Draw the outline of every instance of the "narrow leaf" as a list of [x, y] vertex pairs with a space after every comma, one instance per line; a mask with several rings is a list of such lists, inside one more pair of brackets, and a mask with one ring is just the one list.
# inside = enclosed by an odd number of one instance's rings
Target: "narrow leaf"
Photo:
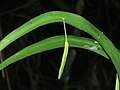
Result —
[[65, 19], [63, 17], [63, 23], [65, 36], [65, 40], [64, 51], [63, 53], [61, 65], [59, 70], [58, 79], [60, 79], [62, 75], [65, 65], [68, 53], [68, 48], [69, 46], [67, 38], [66, 28], [65, 23]]
[[[31, 45], [24, 48], [8, 58], [1, 63], [0, 64], [0, 70], [4, 69], [4, 68], [13, 63], [23, 59], [29, 56], [39, 53], [49, 50], [56, 49], [56, 48], [65, 47], [64, 44], [65, 39], [63, 35], [61, 36], [56, 36], [45, 39]], [[89, 50], [90, 47], [95, 46], [99, 49], [95, 50], [90, 50], [92, 51], [97, 53], [103, 56], [108, 59], [109, 59], [107, 55], [104, 52], [102, 48], [99, 44], [100, 43], [94, 43], [97, 41], [87, 38], [74, 36], [68, 35], [69, 46], [72, 47], [81, 48]], [[118, 51], [120, 52], [119, 49]]]
[[60, 66], [58, 78], [59, 80], [61, 78], [65, 65], [68, 53], [68, 47], [69, 45], [67, 41], [65, 41], [64, 52], [62, 58], [61, 66]]

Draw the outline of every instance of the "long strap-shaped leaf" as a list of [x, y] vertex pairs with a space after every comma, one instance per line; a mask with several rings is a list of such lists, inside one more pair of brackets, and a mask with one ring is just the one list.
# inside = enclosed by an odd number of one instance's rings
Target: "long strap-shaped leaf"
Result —
[[[25, 48], [16, 53], [10, 57], [8, 58], [0, 64], [0, 70], [6, 67], [11, 64], [20, 60], [34, 54], [42, 52], [53, 49], [57, 48], [64, 47], [64, 43], [65, 39], [64, 36], [53, 36], [55, 37], [51, 37], [44, 40], [38, 42], [29, 46], [28, 46]], [[94, 40], [82, 37], [72, 36], [68, 35], [69, 48], [70, 47], [74, 47], [81, 48], [85, 49], [90, 50], [99, 54], [105, 57], [106, 58], [108, 58], [106, 54], [106, 52], [105, 54], [102, 48], [99, 44], [100, 43], [95, 43], [96, 41]], [[98, 48], [94, 50], [95, 49], [91, 49], [94, 47]]]
[[58, 79], [60, 79], [62, 75], [65, 65], [68, 53], [68, 49], [69, 45], [67, 37], [66, 28], [65, 23], [65, 19], [63, 17], [63, 25], [65, 34], [65, 38], [64, 51], [63, 53], [61, 65], [59, 70]]
[[12, 32], [3, 39], [0, 43], [0, 50], [3, 50], [5, 47], [18, 38], [31, 31], [34, 29], [43, 25], [55, 22], [62, 22], [62, 19], [65, 18], [66, 22], [67, 23], [79, 29], [80, 30], [82, 30], [94, 37], [100, 44], [108, 55], [113, 62], [117, 70], [119, 77], [120, 75], [120, 55], [118, 51], [114, 46], [110, 40], [100, 31], [98, 29], [85, 19], [78, 15], [70, 13], [58, 11], [52, 11], [54, 12], [49, 12], [36, 17], [32, 19], [23, 25]]

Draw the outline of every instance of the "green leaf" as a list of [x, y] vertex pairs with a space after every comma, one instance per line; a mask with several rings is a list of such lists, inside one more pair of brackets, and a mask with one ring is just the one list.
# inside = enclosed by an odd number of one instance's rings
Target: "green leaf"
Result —
[[[99, 43], [104, 50], [105, 52], [109, 57], [112, 60], [113, 64], [114, 64], [119, 76], [120, 76], [120, 53], [118, 51], [109, 39], [99, 30], [93, 25], [85, 19], [82, 17], [78, 15], [71, 13], [59, 11], [51, 11], [53, 12], [49, 12], [38, 16], [32, 19], [18, 28], [16, 29], [8, 35], [3, 39], [2, 40], [1, 42], [0, 40], [0, 51], [2, 50], [8, 45], [20, 37], [37, 28], [44, 25], [51, 23], [58, 22], [62, 22], [63, 20], [61, 19], [65, 18], [66, 22], [67, 23], [79, 29], [80, 30], [82, 30], [87, 33], [94, 37]], [[22, 57], [26, 57], [24, 56], [26, 55], [22, 56]]]
[[68, 41], [65, 41], [64, 52], [62, 58], [62, 60], [61, 65], [59, 70], [58, 79], [60, 79], [63, 72], [66, 61], [68, 53], [68, 48], [69, 46]]
[[[64, 36], [53, 36], [55, 37], [51, 37], [44, 40], [38, 42], [29, 46], [28, 46], [25, 48], [16, 53], [10, 57], [8, 58], [0, 64], [0, 70], [1, 70], [11, 64], [18, 61], [23, 59], [29, 56], [39, 53], [49, 50], [55, 49], [57, 48], [64, 47], [64, 43], [65, 39]], [[108, 58], [106, 54], [106, 52], [105, 54], [102, 48], [99, 44], [100, 43], [95, 43], [96, 41], [94, 40], [82, 37], [80, 37], [68, 35], [68, 37], [69, 47], [84, 48], [82, 49], [90, 50], [99, 54], [105, 57], [106, 58]], [[97, 48], [96, 50], [91, 50], [90, 48], [94, 46], [98, 47]]]
[[61, 65], [59, 70], [58, 79], [60, 79], [62, 75], [65, 65], [68, 53], [68, 49], [69, 45], [67, 38], [66, 28], [65, 23], [65, 19], [63, 17], [63, 24], [65, 36], [65, 40], [64, 51], [63, 53]]

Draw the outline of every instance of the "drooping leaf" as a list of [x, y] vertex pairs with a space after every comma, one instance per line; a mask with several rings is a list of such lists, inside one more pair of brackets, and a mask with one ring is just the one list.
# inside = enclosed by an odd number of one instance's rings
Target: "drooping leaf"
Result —
[[1, 42], [0, 40], [0, 51], [2, 50], [8, 45], [20, 37], [24, 35], [29, 32], [30, 32], [36, 28], [37, 28], [44, 25], [51, 23], [58, 22], [62, 22], [62, 19], [65, 18], [66, 22], [67, 23], [79, 29], [80, 30], [82, 30], [94, 37], [99, 43], [101, 45], [105, 52], [109, 57], [112, 60], [113, 64], [114, 64], [119, 76], [120, 76], [120, 54], [113, 44], [104, 34], [88, 21], [82, 17], [78, 15], [71, 13], [59, 11], [51, 11], [53, 12], [49, 12], [38, 16], [32, 19], [18, 28], [16, 29], [8, 35], [3, 39], [2, 40]]
[[[39, 53], [49, 50], [55, 49], [57, 48], [64, 47], [64, 43], [65, 39], [64, 36], [54, 36], [38, 42], [29, 46], [28, 46], [25, 48], [16, 53], [15, 54], [8, 58], [0, 64], [0, 70], [1, 70], [11, 64], [18, 61], [23, 59], [29, 56]], [[104, 52], [102, 48], [99, 44], [98, 42], [97, 44], [95, 40], [94, 40], [82, 37], [72, 36], [68, 35], [68, 37], [69, 47], [73, 47], [86, 49], [97, 53], [105, 57], [105, 58], [109, 58], [108, 57]], [[90, 49], [91, 47], [95, 46], [96, 46], [97, 49], [95, 50]]]

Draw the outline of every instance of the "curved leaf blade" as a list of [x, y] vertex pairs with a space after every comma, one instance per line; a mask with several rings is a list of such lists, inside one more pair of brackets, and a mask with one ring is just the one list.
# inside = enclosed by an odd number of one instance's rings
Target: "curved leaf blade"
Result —
[[[49, 50], [58, 48], [63, 47], [64, 47], [64, 43], [65, 39], [64, 36], [53, 36], [55, 37], [51, 37], [44, 40], [38, 42], [29, 46], [28, 46], [25, 48], [16, 53], [10, 57], [8, 58], [0, 64], [0, 70], [1, 70], [11, 64], [27, 57], [35, 54]], [[99, 54], [105, 57], [106, 58], [108, 58], [106, 54], [104, 52], [102, 48], [99, 44], [100, 43], [95, 43], [96, 41], [94, 40], [82, 37], [80, 37], [68, 35], [68, 40], [70, 48], [71, 47], [83, 48], [84, 49], [90, 50]], [[94, 46], [98, 47], [97, 48], [97, 50], [91, 50], [90, 48]]]
[[29, 32], [35, 29], [36, 28], [37, 28], [46, 24], [57, 22], [62, 22], [62, 19], [65, 18], [66, 22], [67, 23], [79, 29], [80, 30], [82, 30], [94, 37], [100, 44], [111, 60], [112, 60], [113, 64], [114, 64], [119, 76], [120, 76], [120, 54], [113, 44], [112, 43], [105, 35], [89, 22], [87, 20], [80, 16], [75, 14], [66, 12], [58, 11], [52, 11], [54, 12], [49, 12], [36, 17], [27, 22], [28, 23], [23, 24], [23, 25], [12, 32], [3, 39], [2, 40], [0, 43], [0, 51], [4, 49], [4, 48], [15, 40]]

